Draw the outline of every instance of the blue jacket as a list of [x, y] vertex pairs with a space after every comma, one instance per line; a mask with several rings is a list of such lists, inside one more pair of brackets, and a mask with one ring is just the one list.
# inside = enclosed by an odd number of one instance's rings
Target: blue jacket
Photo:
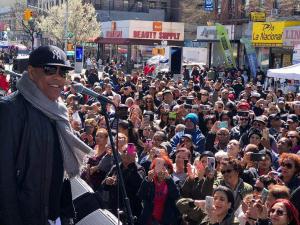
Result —
[[195, 151], [201, 153], [205, 151], [205, 141], [206, 143], [205, 137], [202, 133], [198, 127], [191, 131], [185, 130], [184, 132], [180, 132], [178, 133], [171, 139], [172, 151], [173, 155], [176, 151], [176, 147], [180, 142], [181, 139], [184, 134], [189, 134], [192, 136], [193, 144], [196, 146]]

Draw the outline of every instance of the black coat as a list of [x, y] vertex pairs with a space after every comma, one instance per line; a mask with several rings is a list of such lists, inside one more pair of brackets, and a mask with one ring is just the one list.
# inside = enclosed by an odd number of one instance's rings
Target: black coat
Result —
[[[166, 180], [166, 183], [168, 187], [168, 194], [167, 198], [165, 202], [164, 210], [161, 223], [164, 225], [173, 225], [177, 224], [180, 215], [176, 205], [176, 201], [178, 200], [180, 195], [176, 185], [173, 180], [170, 178]], [[150, 182], [147, 178], [145, 178], [142, 183], [138, 193], [139, 198], [142, 200], [144, 206], [141, 215], [139, 219], [139, 223], [145, 225], [146, 225], [151, 218], [154, 206], [155, 188], [154, 182]]]
[[[137, 196], [137, 193], [145, 175], [145, 172], [143, 167], [136, 163], [132, 163], [125, 169], [121, 162], [120, 166], [124, 181], [127, 196], [129, 199], [133, 216], [138, 216], [141, 211], [141, 203]], [[104, 190], [109, 192], [109, 200], [108, 207], [113, 213], [117, 215], [118, 202], [120, 204], [120, 208], [125, 210], [125, 206], [123, 201], [124, 197], [120, 189], [120, 195], [118, 200], [118, 185], [106, 185], [105, 180], [102, 183]], [[114, 165], [109, 172], [106, 177], [117, 176], [117, 169]]]
[[7, 225], [43, 225], [48, 224], [49, 193], [50, 193], [53, 159], [53, 146], [55, 146], [57, 140], [52, 121], [28, 102], [24, 98], [18, 91], [10, 96], [0, 100], [0, 135], [1, 139], [0, 152], [0, 224]]

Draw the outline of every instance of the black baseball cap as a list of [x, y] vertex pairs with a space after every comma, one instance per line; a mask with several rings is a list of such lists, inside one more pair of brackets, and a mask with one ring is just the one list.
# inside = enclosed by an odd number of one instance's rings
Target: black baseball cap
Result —
[[60, 66], [68, 70], [74, 70], [74, 68], [69, 65], [67, 61], [67, 57], [64, 51], [57, 47], [55, 46], [49, 45], [47, 46], [41, 46], [31, 52], [29, 58], [29, 65], [35, 67], [52, 66], [50, 65], [56, 66]]

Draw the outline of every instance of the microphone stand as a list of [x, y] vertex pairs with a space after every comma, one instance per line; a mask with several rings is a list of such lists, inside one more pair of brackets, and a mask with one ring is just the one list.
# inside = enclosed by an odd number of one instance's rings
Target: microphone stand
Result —
[[[131, 208], [129, 199], [126, 192], [123, 176], [121, 171], [120, 164], [118, 156], [118, 152], [116, 150], [115, 144], [113, 140], [113, 136], [111, 130], [109, 119], [107, 112], [107, 102], [103, 101], [102, 102], [100, 98], [98, 99], [101, 104], [101, 110], [103, 115], [104, 115], [108, 133], [109, 138], [114, 159], [116, 166], [117, 171], [118, 179], [121, 189], [121, 191], [124, 197], [125, 205], [128, 217], [127, 222], [128, 220], [129, 225], [134, 225], [134, 221]], [[116, 108], [115, 104], [114, 107]]]

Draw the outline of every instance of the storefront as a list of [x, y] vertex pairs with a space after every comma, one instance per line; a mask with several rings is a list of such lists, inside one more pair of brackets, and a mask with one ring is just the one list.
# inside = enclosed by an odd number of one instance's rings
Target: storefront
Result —
[[288, 48], [284, 47], [283, 41], [284, 37], [284, 30], [288, 27], [294, 26], [296, 25], [300, 25], [300, 21], [276, 21], [274, 22], [254, 22], [252, 32], [252, 44], [256, 49], [258, 61], [260, 65], [263, 69], [274, 68], [279, 68], [291, 65], [292, 63], [292, 56], [293, 52], [292, 48]]
[[[208, 48], [207, 62], [209, 62], [209, 66], [213, 65], [214, 66], [218, 66], [223, 64], [224, 63], [224, 59], [222, 56], [222, 52], [217, 35], [217, 31], [216, 26], [198, 26], [197, 29], [197, 41], [203, 44], [207, 43], [206, 44], [207, 49]], [[238, 30], [236, 25], [224, 25], [227, 30], [229, 41], [230, 39], [231, 46], [233, 51], [233, 55], [235, 59], [239, 59], [241, 54], [240, 42], [239, 40], [241, 37], [241, 32], [239, 33], [235, 32], [242, 29], [239, 28]], [[237, 60], [237, 65], [239, 65], [239, 60]]]
[[184, 46], [184, 24], [180, 23], [153, 21], [127, 20], [122, 21], [117, 21], [103, 22], [101, 28], [102, 34], [98, 42], [100, 43], [102, 52], [102, 58], [107, 61], [111, 60], [115, 60], [119, 62], [124, 62], [136, 64], [140, 64], [144, 62], [152, 56], [152, 49], [161, 45], [166, 42], [168, 46]]

